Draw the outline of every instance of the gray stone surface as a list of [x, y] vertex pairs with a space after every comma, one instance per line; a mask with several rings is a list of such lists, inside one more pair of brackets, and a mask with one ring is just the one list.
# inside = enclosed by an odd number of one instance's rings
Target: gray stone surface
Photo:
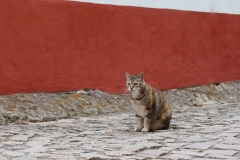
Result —
[[8, 158], [0, 155], [0, 159], [3, 160], [8, 160]]
[[239, 151], [233, 150], [211, 150], [213, 149], [204, 151], [205, 154], [216, 154], [221, 155], [232, 156], [238, 152]]
[[167, 153], [168, 153], [168, 151], [157, 149], [148, 149], [150, 150], [145, 150], [139, 153], [138, 155], [141, 156], [149, 158], [157, 158]]
[[[141, 132], [133, 132], [136, 123], [132, 112], [127, 112], [111, 114], [104, 114], [96, 116], [86, 117], [80, 117], [69, 119], [60, 119], [55, 121], [34, 123], [16, 125], [12, 124], [0, 126], [0, 135], [3, 138], [0, 143], [0, 159], [14, 159], [18, 160], [25, 159], [43, 159], [60, 160], [99, 159], [123, 160], [134, 159], [141, 160], [152, 159], [240, 159], [240, 145], [239, 141], [240, 137], [240, 121], [239, 117], [240, 107], [240, 103], [226, 103], [228, 104], [210, 105], [204, 105], [200, 107], [202, 108], [190, 106], [185, 107], [186, 112], [178, 112], [182, 107], [173, 107], [173, 117], [171, 122], [171, 126], [169, 130], [161, 130], [154, 132], [145, 133]], [[230, 119], [231, 123], [215, 123], [219, 121], [229, 121]]]
[[239, 82], [229, 82], [224, 84], [192, 87], [184, 89], [164, 91], [170, 101], [173, 113], [170, 129], [147, 133], [133, 131], [136, 124], [135, 119], [130, 107], [129, 100], [127, 95], [113, 95], [97, 90], [80, 91], [63, 93], [15, 94], [17, 95], [0, 96], [0, 159], [7, 160], [25, 160], [46, 159], [57, 160], [102, 159], [120, 159], [124, 160], [133, 159], [198, 159], [240, 159], [240, 94], [240, 86]]
[[124, 94], [111, 94], [97, 90], [90, 90], [86, 91], [78, 91], [58, 93], [46, 93], [24, 94], [4, 95], [0, 95], [0, 125], [12, 123], [19, 124], [24, 124], [27, 122], [36, 122], [53, 121], [59, 119], [76, 117], [83, 116], [95, 116], [95, 115], [119, 112], [128, 111], [130, 110], [129, 105], [129, 100], [128, 95]]
[[37, 158], [30, 156], [21, 156], [23, 157], [19, 157], [12, 159], [15, 160], [37, 160]]
[[204, 150], [205, 150], [211, 147], [212, 145], [205, 143], [192, 143], [194, 144], [186, 145], [185, 148], [195, 149]]
[[9, 140], [14, 141], [27, 141], [28, 140], [28, 136], [22, 135], [15, 135], [9, 138], [11, 139]]
[[11, 141], [2, 141], [1, 143], [5, 145], [12, 146], [19, 145], [23, 144], [23, 142]]
[[6, 151], [2, 153], [4, 156], [7, 156], [11, 158], [12, 157], [17, 157], [25, 155], [24, 153], [13, 151]]
[[169, 155], [165, 155], [160, 158], [165, 159], [176, 160], [181, 159], [188, 160], [186, 159], [191, 159], [193, 158], [189, 155], [174, 154], [173, 154], [167, 154]]
[[203, 157], [207, 154], [205, 153], [204, 153], [199, 150], [180, 150], [176, 151], [172, 151], [171, 153], [175, 154], [186, 155], [194, 156], [199, 157]]
[[[60, 119], [77, 117], [88, 116], [94, 116], [104, 114], [116, 113], [126, 111], [130, 111], [131, 109], [128, 95], [124, 94], [111, 94], [97, 90], [87, 89], [85, 90], [57, 93], [44, 93], [24, 94], [4, 95], [0, 96], [0, 125], [3, 125], [11, 123], [20, 124], [24, 124], [28, 122], [35, 122], [54, 121]], [[178, 112], [186, 112], [187, 106], [194, 106], [199, 107], [206, 105], [216, 106], [220, 104], [235, 103], [240, 103], [240, 84], [239, 80], [234, 82], [229, 82], [225, 83], [205, 85], [180, 89], [174, 89], [163, 91], [168, 98], [172, 108], [180, 107]], [[224, 123], [226, 124], [231, 123], [234, 119], [227, 121], [220, 121], [214, 122], [220, 125]], [[235, 120], [239, 120], [240, 117], [235, 117]], [[190, 126], [181, 126], [185, 128]]]
[[218, 149], [223, 149], [224, 150], [229, 149], [236, 150], [240, 150], [240, 145], [230, 144], [223, 144], [219, 143], [221, 144], [217, 144], [213, 146], [213, 148]]

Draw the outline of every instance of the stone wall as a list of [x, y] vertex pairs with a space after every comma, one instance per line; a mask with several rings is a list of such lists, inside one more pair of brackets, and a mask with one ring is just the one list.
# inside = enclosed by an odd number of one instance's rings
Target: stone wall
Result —
[[[47, 93], [25, 94], [17, 94], [4, 96], [0, 96], [0, 125], [11, 123], [22, 124], [29, 122], [34, 122], [51, 121], [66, 118], [71, 118], [83, 116], [92, 116], [122, 112], [127, 112], [131, 111], [129, 98], [127, 94], [111, 94], [98, 90], [80, 90], [80, 91], [56, 93]], [[240, 103], [240, 81], [235, 82], [232, 82], [199, 86], [181, 89], [167, 90], [164, 92], [168, 98], [172, 108], [179, 110], [184, 110], [186, 106], [197, 107], [212, 105], [235, 103]]]

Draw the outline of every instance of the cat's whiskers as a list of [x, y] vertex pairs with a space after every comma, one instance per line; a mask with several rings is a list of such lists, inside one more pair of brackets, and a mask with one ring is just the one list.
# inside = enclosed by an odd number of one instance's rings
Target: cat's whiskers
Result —
[[127, 88], [122, 88], [124, 94], [125, 92], [125, 94], [130, 92], [129, 91]]

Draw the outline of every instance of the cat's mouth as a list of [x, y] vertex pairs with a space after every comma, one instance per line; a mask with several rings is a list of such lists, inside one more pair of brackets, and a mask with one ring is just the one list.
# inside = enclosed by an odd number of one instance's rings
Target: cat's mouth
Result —
[[137, 97], [141, 94], [136, 90], [130, 90], [130, 94], [134, 97]]
[[132, 93], [137, 93], [137, 91], [133, 89], [129, 89], [128, 91]]

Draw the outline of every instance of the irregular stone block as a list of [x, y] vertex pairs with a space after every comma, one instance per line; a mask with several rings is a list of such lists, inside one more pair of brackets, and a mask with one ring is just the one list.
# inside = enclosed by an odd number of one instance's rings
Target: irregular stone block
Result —
[[84, 113], [86, 113], [94, 116], [98, 115], [98, 111], [99, 112], [97, 108], [93, 106], [87, 106], [83, 108]]
[[204, 143], [192, 143], [194, 144], [186, 145], [185, 148], [197, 149], [201, 150], [205, 150], [211, 147], [212, 145]]
[[6, 121], [4, 117], [2, 116], [4, 115], [0, 115], [0, 125], [5, 125], [6, 123]]
[[3, 155], [7, 156], [14, 157], [24, 156], [25, 154], [20, 152], [12, 151], [6, 151], [2, 153], [4, 154]]

